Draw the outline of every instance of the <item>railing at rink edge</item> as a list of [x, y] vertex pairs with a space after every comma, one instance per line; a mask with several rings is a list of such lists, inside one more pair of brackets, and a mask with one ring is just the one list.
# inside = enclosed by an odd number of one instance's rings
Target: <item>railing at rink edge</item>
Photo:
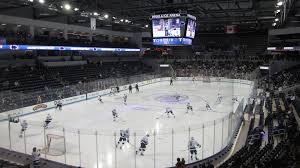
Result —
[[[150, 74], [145, 74], [119, 78], [112, 78], [104, 79], [86, 83], [80, 83], [72, 85], [65, 84], [65, 86], [61, 88], [50, 89], [46, 89], [43, 91], [39, 91], [27, 93], [14, 92], [10, 91], [5, 91], [0, 93], [0, 112], [4, 112], [10, 111], [15, 115], [21, 115], [26, 113], [24, 109], [21, 109], [31, 106], [35, 105], [40, 104], [40, 107], [37, 107], [35, 111], [43, 110], [47, 102], [49, 102], [76, 96], [83, 95], [94, 92], [108, 89], [113, 86], [119, 86], [136, 83], [149, 80], [154, 79], [161, 77], [160, 75], [154, 74], [148, 73]], [[6, 120], [8, 116], [4, 116], [0, 113], [0, 120]], [[120, 88], [121, 91], [125, 88]]]
[[[236, 133], [240, 126], [243, 114], [243, 108], [245, 104], [244, 98], [239, 104], [235, 112], [229, 114], [222, 118], [207, 122], [193, 125], [189, 125], [189, 127], [183, 127], [155, 130], [156, 129], [150, 131], [150, 138], [149, 147], [147, 147], [147, 151], [153, 160], [153, 166], [157, 167], [158, 162], [165, 162], [165, 165], [174, 166], [176, 157], [182, 157], [186, 158], [188, 164], [193, 162], [190, 159], [190, 154], [187, 148], [188, 141], [192, 136], [195, 137], [202, 146], [199, 150], [198, 157], [203, 161], [210, 159], [217, 155], [221, 152], [231, 147]], [[37, 147], [43, 150], [47, 144], [47, 139], [46, 135], [53, 134], [64, 137], [62, 142], [57, 146], [62, 154], [58, 156], [48, 155], [47, 152], [42, 153], [44, 158], [70, 165], [82, 166], [85, 167], [87, 158], [96, 158], [92, 161], [97, 163], [97, 168], [100, 168], [99, 163], [101, 160], [101, 155], [103, 148], [99, 142], [103, 141], [106, 137], [111, 137], [112, 145], [117, 144], [118, 131], [107, 130], [103, 129], [99, 130], [82, 129], [78, 129], [63, 127], [54, 122], [55, 128], [45, 130], [40, 123], [28, 120], [29, 126], [35, 126], [35, 129], [29, 129], [23, 133], [22, 138], [19, 138], [20, 128], [19, 124], [16, 125], [9, 122], [9, 128], [6, 133], [2, 131], [1, 144], [2, 147], [24, 153], [30, 153], [33, 147]], [[145, 130], [134, 130], [130, 137], [134, 139], [133, 142], [134, 152], [138, 147], [141, 137], [145, 134]], [[168, 137], [168, 141], [171, 142], [168, 154], [164, 154], [160, 149], [163, 137]], [[224, 82], [229, 82], [252, 85], [250, 81], [231, 79], [223, 79]], [[115, 156], [112, 156], [115, 166], [126, 164], [127, 163], [118, 163], [118, 158], [116, 148], [114, 151], [110, 151]], [[137, 157], [135, 154], [130, 163], [130, 167], [139, 167], [137, 164]], [[178, 141], [184, 141], [184, 148], [179, 149]], [[192, 78], [178, 78], [178, 80], [189, 80]], [[95, 152], [91, 152], [86, 145], [88, 145]], [[178, 137], [178, 136], [183, 134], [187, 138]], [[167, 156], [168, 159], [164, 161], [160, 161]], [[211, 82], [221, 81], [219, 79], [214, 81], [212, 78]], [[166, 78], [160, 81], [166, 81], [170, 78]]]

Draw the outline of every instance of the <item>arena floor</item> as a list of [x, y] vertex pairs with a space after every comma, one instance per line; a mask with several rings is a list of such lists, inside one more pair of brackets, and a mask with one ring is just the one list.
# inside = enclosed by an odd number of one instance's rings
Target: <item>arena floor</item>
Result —
[[[187, 148], [189, 137], [194, 137], [202, 146], [198, 151], [198, 159], [205, 158], [217, 152], [226, 145], [229, 138], [228, 133], [228, 120], [221, 120], [231, 112], [235, 111], [238, 103], [233, 103], [232, 97], [235, 96], [240, 100], [248, 97], [251, 91], [250, 85], [215, 82], [208, 83], [185, 81], [175, 81], [173, 86], [169, 86], [169, 82], [161, 82], [141, 87], [139, 93], [134, 90], [132, 94], [128, 94], [128, 104], [124, 106], [122, 97], [125, 91], [113, 96], [102, 96], [104, 103], [100, 103], [96, 98], [76, 103], [63, 106], [61, 111], [53, 109], [25, 116], [19, 119], [26, 120], [29, 124], [25, 139], [19, 137], [21, 127], [20, 124], [11, 124], [11, 133], [12, 149], [19, 151], [24, 152], [26, 142], [26, 152], [31, 153], [32, 147], [36, 146], [42, 149], [45, 143], [44, 138], [43, 123], [48, 113], [52, 115], [53, 121], [45, 132], [45, 135], [52, 134], [62, 136], [65, 134], [65, 144], [63, 139], [52, 139], [51, 146], [55, 156], [46, 155], [47, 158], [68, 164], [90, 168], [96, 168], [98, 163], [98, 168], [123, 167], [139, 167], [143, 168], [152, 167], [168, 167], [174, 165], [177, 157], [185, 158], [186, 162], [191, 162]], [[119, 130], [129, 128], [130, 132], [130, 144], [126, 144], [123, 149], [115, 148], [115, 144], [119, 138]], [[8, 121], [0, 122], [0, 129], [1, 147], [9, 148], [8, 127]], [[135, 150], [139, 147], [141, 138], [147, 133], [150, 134], [148, 145], [144, 156], [136, 155]], [[168, 117], [164, 114], [166, 107], [170, 107], [173, 111], [176, 117]], [[111, 110], [115, 107], [120, 116], [114, 123]], [[186, 102], [190, 102], [194, 109], [193, 113], [186, 113]], [[219, 92], [223, 97], [221, 103], [217, 103], [217, 95]], [[212, 110], [206, 110], [206, 102], [211, 106]], [[179, 100], [174, 99], [175, 95], [180, 95]], [[66, 155], [61, 155], [66, 147]]]

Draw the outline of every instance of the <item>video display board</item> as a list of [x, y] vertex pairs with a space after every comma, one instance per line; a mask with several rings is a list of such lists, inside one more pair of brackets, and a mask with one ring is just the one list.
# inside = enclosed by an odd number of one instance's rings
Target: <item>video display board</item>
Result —
[[184, 19], [180, 18], [162, 18], [160, 19], [153, 19], [152, 22], [153, 32], [153, 36], [154, 38], [167, 37], [182, 37], [184, 32], [185, 27], [185, 23]]
[[152, 28], [153, 44], [156, 45], [190, 45], [192, 44], [192, 40], [195, 36], [196, 28], [196, 17], [193, 16], [188, 14], [175, 13], [172, 14], [165, 14], [153, 15], [152, 18]]
[[191, 19], [188, 19], [187, 24], [186, 37], [190, 38], [194, 38], [195, 37], [196, 25], [196, 21]]

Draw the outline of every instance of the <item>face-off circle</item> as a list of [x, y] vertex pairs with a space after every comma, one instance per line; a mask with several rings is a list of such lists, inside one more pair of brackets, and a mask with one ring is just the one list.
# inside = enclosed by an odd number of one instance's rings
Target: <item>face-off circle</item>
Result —
[[171, 104], [178, 103], [186, 103], [187, 101], [188, 99], [189, 101], [189, 97], [185, 95], [175, 94], [168, 94], [166, 95], [161, 95], [157, 97], [153, 98], [156, 100], [160, 102], [169, 103], [173, 103]]

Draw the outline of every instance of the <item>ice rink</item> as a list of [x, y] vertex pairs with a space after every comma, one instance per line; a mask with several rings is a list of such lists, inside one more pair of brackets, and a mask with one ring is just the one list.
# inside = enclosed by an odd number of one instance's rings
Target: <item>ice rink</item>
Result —
[[[141, 87], [139, 93], [133, 89], [132, 95], [125, 91], [112, 96], [103, 96], [102, 98], [104, 103], [100, 103], [97, 98], [79, 102], [63, 106], [61, 111], [53, 109], [48, 110], [25, 116], [19, 119], [27, 121], [29, 125], [24, 138], [19, 137], [21, 127], [20, 124], [11, 124], [11, 133], [12, 149], [23, 152], [31, 153], [32, 147], [35, 146], [42, 149], [46, 143], [43, 135], [52, 134], [58, 135], [66, 137], [63, 139], [53, 140], [50, 147], [59, 152], [66, 150], [66, 155], [54, 156], [47, 155], [46, 158], [68, 164], [90, 168], [133, 167], [139, 167], [143, 168], [154, 167], [169, 167], [175, 164], [177, 157], [185, 158], [186, 162], [191, 162], [187, 148], [189, 138], [193, 137], [203, 146], [198, 149], [198, 158], [201, 159], [212, 155], [225, 147], [230, 137], [228, 114], [234, 112], [239, 102], [233, 103], [232, 99], [234, 95], [240, 100], [249, 96], [251, 89], [249, 85], [225, 82], [215, 82], [209, 83], [186, 81], [175, 81], [173, 86], [170, 86], [168, 81], [164, 81]], [[116, 148], [115, 145], [119, 138], [120, 129], [127, 129], [128, 127], [130, 131], [130, 144], [126, 143], [123, 149]], [[9, 148], [8, 129], [8, 122], [4, 121], [0, 123], [0, 129], [1, 147]], [[149, 143], [143, 156], [136, 155], [134, 151], [139, 148], [141, 139], [146, 133], [150, 133]], [[42, 126], [48, 112], [52, 115], [53, 121], [45, 131]], [[169, 119], [165, 113], [166, 107], [172, 108], [176, 118], [171, 117]], [[111, 110], [114, 108], [118, 111], [119, 117], [114, 123]], [[193, 107], [193, 112], [186, 113], [186, 105], [189, 101]], [[128, 95], [127, 105], [124, 105], [123, 98], [124, 93]], [[221, 103], [216, 102], [218, 93], [223, 97]], [[207, 102], [213, 110], [205, 110]], [[175, 98], [179, 95], [179, 99]]]

